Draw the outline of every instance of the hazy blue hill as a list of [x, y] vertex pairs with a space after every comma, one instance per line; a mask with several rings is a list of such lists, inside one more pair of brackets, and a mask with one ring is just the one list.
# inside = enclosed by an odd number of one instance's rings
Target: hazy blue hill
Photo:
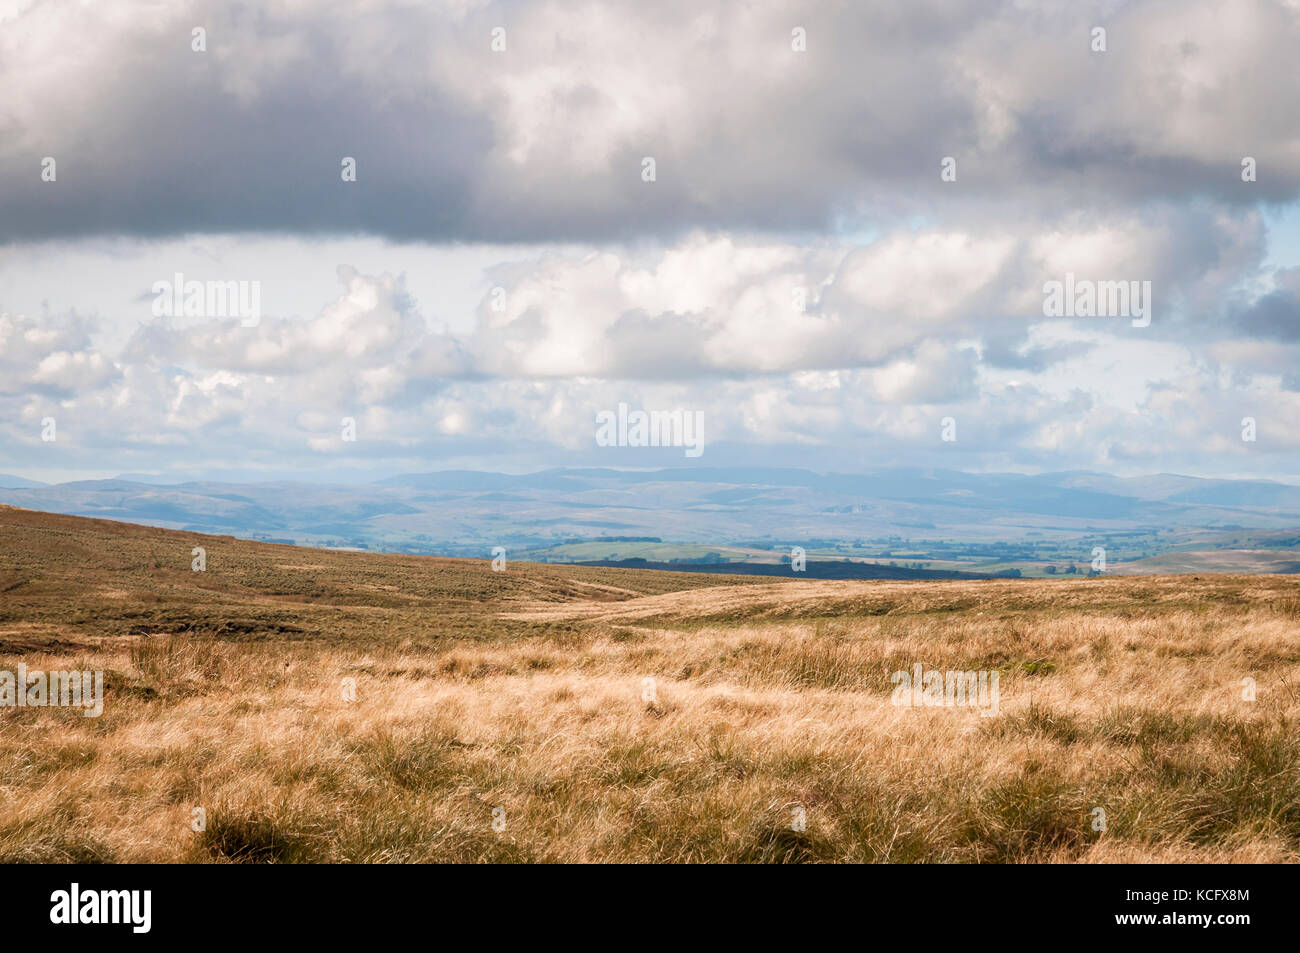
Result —
[[1081, 471], [1038, 475], [968, 473], [943, 469], [897, 468], [858, 474], [817, 473], [794, 468], [686, 467], [653, 470], [557, 469], [517, 475], [462, 470], [392, 476], [373, 482], [333, 483], [315, 481], [228, 482], [199, 479], [173, 485], [117, 479], [0, 489], [0, 503], [33, 509], [257, 538], [270, 535], [306, 543], [456, 553], [507, 544], [514, 548], [543, 549], [567, 538], [597, 538], [610, 535], [655, 536], [677, 543], [715, 544], [739, 540], [767, 540], [789, 545], [801, 540], [908, 539], [1016, 540], [1031, 537], [1137, 532], [1149, 534], [1176, 528], [1283, 530], [1300, 528], [1300, 487], [1262, 481], [1209, 480], [1166, 474], [1131, 479]]
[[1170, 497], [1171, 502], [1233, 506], [1300, 508], [1300, 487], [1268, 482], [1229, 482], [1215, 481], [1209, 485], [1187, 490]]
[[[575, 489], [587, 483], [592, 478], [576, 476], [584, 471], [572, 471], [575, 475], [569, 476], [570, 471], [550, 470], [532, 474], [516, 475], [469, 471], [444, 471], [431, 473], [402, 475], [377, 481], [376, 486], [399, 487], [428, 490], [474, 491], [524, 489], [545, 489], [556, 490]], [[615, 471], [592, 471], [611, 473]]]

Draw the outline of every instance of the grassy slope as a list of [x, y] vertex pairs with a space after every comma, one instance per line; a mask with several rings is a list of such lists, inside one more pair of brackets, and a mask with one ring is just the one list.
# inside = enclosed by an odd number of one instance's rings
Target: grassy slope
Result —
[[[486, 561], [330, 553], [0, 508], [0, 668], [104, 668], [109, 688], [103, 718], [57, 709], [0, 709], [0, 859], [209, 861], [614, 860], [1296, 860], [1300, 855], [1300, 579], [1274, 576], [1158, 577], [1020, 581], [888, 582], [787, 581], [516, 563], [494, 574]], [[1001, 670], [1001, 716], [982, 719], [975, 710], [893, 708], [888, 674], [919, 661], [928, 667]], [[193, 546], [207, 548], [207, 572], [189, 570]], [[1257, 679], [1258, 701], [1241, 700], [1243, 677]], [[1107, 831], [1092, 830], [1095, 808], [1106, 810]], [[343, 679], [356, 679], [356, 701], [344, 700]], [[206, 811], [206, 829], [191, 829], [194, 808]], [[806, 831], [791, 827], [796, 807], [807, 813]]]
[[[509, 562], [506, 573], [491, 572], [490, 558], [477, 560], [352, 553], [269, 544], [0, 506], [0, 622], [9, 640], [25, 631], [36, 646], [43, 635], [73, 644], [102, 637], [194, 631], [225, 638], [372, 641], [504, 637], [492, 611], [523, 601], [618, 600], [679, 589], [746, 583], [745, 579]], [[192, 571], [192, 549], [201, 546], [206, 550], [206, 572]], [[513, 626], [510, 635], [524, 634], [529, 626]]]
[[1163, 573], [1277, 573], [1294, 574], [1300, 571], [1300, 554], [1293, 550], [1218, 550], [1175, 551], [1126, 563], [1117, 563], [1113, 570], [1118, 574]]

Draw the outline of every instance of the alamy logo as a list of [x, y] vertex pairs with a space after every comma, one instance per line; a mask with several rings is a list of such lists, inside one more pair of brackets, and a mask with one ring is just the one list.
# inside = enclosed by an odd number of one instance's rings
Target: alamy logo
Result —
[[151, 890], [81, 890], [78, 883], [73, 882], [69, 890], [54, 891], [50, 897], [52, 904], [49, 921], [54, 924], [130, 924], [136, 934], [148, 933], [151, 928]]
[[1151, 319], [1151, 281], [1106, 281], [1076, 280], [1073, 272], [1067, 273], [1065, 282], [1051, 280], [1043, 285], [1044, 300], [1042, 313], [1047, 317], [1131, 317], [1133, 327], [1147, 327]]
[[85, 717], [99, 717], [103, 710], [103, 671], [34, 671], [28, 672], [26, 665], [20, 662], [16, 672], [0, 670], [0, 708], [13, 707], [81, 707]]
[[186, 281], [182, 273], [175, 273], [173, 281], [160, 280], [154, 283], [151, 290], [155, 297], [151, 310], [155, 316], [215, 318], [238, 317], [244, 327], [258, 326], [261, 317], [260, 300], [260, 281]]
[[921, 663], [916, 662], [911, 673], [903, 670], [893, 672], [889, 680], [895, 685], [891, 700], [892, 705], [910, 707], [965, 707], [980, 708], [982, 718], [999, 714], [999, 671], [942, 671], [933, 669], [925, 671]]
[[683, 447], [687, 458], [701, 457], [704, 445], [702, 411], [657, 411], [629, 410], [627, 403], [619, 403], [617, 411], [604, 410], [596, 414], [596, 443], [602, 447]]

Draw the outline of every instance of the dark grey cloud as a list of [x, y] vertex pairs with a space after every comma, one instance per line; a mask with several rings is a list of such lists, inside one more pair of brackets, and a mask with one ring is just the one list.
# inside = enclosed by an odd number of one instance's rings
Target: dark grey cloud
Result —
[[[1205, 197], [1230, 205], [1289, 199], [1300, 185], [1300, 119], [1293, 56], [1300, 39], [1300, 13], [1282, 0], [1138, 2], [1100, 13], [1074, 3], [898, 2], [866, 5], [680, 3], [591, 7], [556, 2], [368, 5], [363, 14], [333, 5], [182, 3], [144, 12], [59, 2], [34, 5], [6, 22], [0, 36], [0, 242], [117, 233], [155, 235], [224, 231], [372, 233], [399, 239], [518, 241], [621, 238], [701, 227], [798, 231], [920, 217], [1021, 218]], [[1109, 30], [1107, 53], [1089, 50], [1089, 30], [1099, 22]], [[1258, 159], [1258, 182], [1242, 183], [1238, 163], [1245, 154]], [[958, 182], [939, 182], [940, 158], [957, 158]], [[341, 157], [357, 158], [358, 182], [340, 181]], [[40, 181], [41, 158], [58, 160], [58, 182]], [[207, 29], [207, 53], [190, 50], [190, 29]], [[657, 160], [657, 181], [640, 180], [643, 156]], [[506, 52], [490, 50], [491, 29], [506, 28]], [[790, 32], [806, 29], [807, 52], [792, 52]]]

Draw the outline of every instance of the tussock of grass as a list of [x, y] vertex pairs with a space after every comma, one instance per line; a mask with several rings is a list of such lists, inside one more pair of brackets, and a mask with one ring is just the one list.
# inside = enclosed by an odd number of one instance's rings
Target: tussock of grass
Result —
[[310, 838], [297, 829], [292, 819], [266, 812], [251, 812], [233, 808], [220, 808], [213, 813], [212, 822], [198, 835], [198, 843], [212, 860], [239, 863], [280, 863], [311, 860], [312, 854], [308, 847]]
[[1064, 745], [1077, 744], [1086, 734], [1072, 714], [1053, 711], [1034, 699], [1022, 709], [991, 722], [990, 732], [1001, 738], [1029, 735], [1052, 740]]
[[0, 838], [3, 842], [0, 852], [0, 864], [101, 864], [114, 862], [116, 858], [110, 848], [99, 839], [81, 837], [72, 829], [63, 826], [59, 817], [54, 816], [41, 823], [23, 824], [11, 829], [0, 829]]
[[962, 828], [962, 837], [967, 841], [974, 860], [985, 862], [1020, 862], [1063, 851], [1074, 852], [1083, 844], [1087, 836], [1090, 804], [1083, 790], [1056, 777], [1045, 775], [1031, 763], [1020, 774], [995, 784], [983, 792]]

